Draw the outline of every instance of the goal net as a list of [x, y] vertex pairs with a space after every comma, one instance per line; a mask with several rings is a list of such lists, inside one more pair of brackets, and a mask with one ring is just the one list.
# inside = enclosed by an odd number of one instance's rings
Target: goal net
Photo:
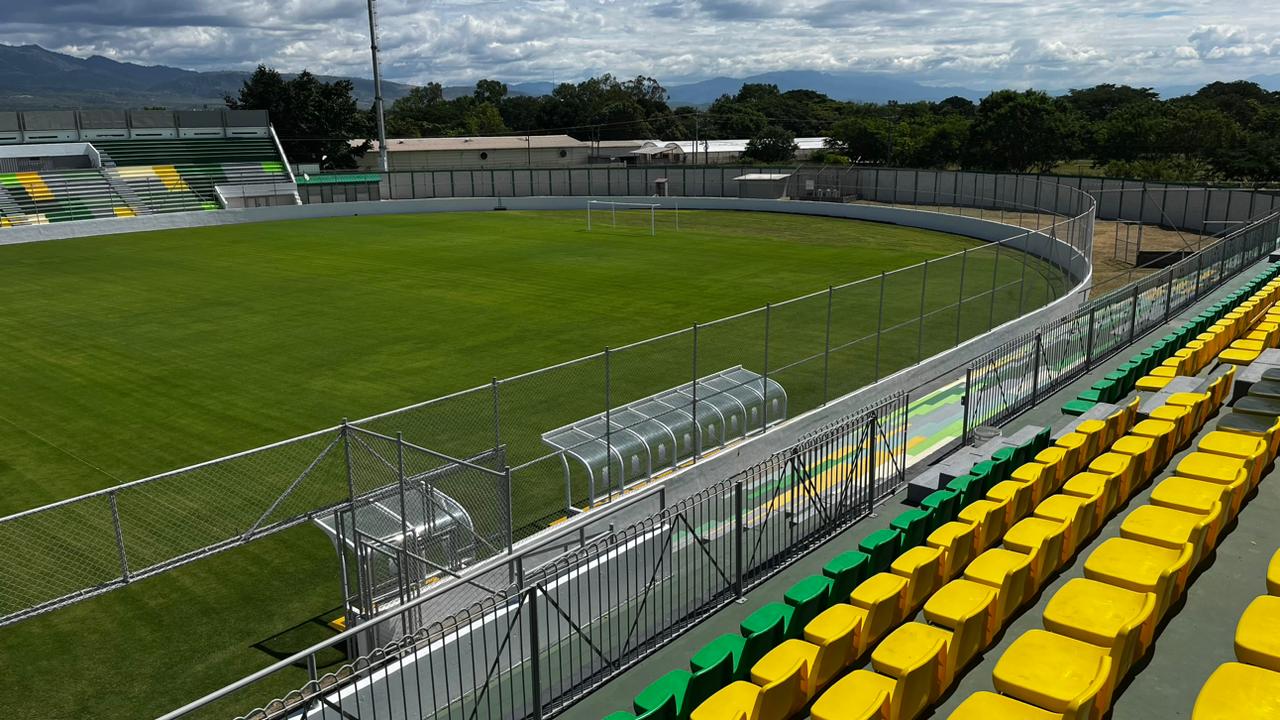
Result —
[[679, 231], [679, 207], [665, 207], [660, 203], [641, 203], [600, 200], [587, 200], [587, 230], [591, 232], [610, 231], [656, 235], [659, 230], [666, 231]]

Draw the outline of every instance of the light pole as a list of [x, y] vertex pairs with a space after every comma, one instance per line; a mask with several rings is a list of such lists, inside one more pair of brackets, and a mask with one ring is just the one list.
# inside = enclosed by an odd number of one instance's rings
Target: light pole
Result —
[[382, 173], [388, 173], [388, 156], [385, 127], [377, 28], [377, 19], [376, 0], [367, 0], [370, 31], [374, 92], [374, 107], [376, 118], [379, 146], [379, 166]]

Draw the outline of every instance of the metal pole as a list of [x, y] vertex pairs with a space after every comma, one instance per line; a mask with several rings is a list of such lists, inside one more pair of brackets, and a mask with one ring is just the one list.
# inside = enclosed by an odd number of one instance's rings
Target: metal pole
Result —
[[352, 512], [353, 531], [355, 528], [355, 524], [354, 501], [356, 496], [353, 477], [351, 453], [350, 448], [350, 429], [347, 418], [342, 419], [344, 453], [345, 464], [349, 494], [349, 502]]
[[1035, 345], [1033, 361], [1032, 382], [1032, 404], [1034, 405], [1038, 400], [1039, 383], [1042, 353], [1042, 337], [1040, 333], [1035, 334]]
[[513, 554], [514, 536], [513, 484], [512, 479], [512, 472], [509, 465], [504, 465], [503, 475], [505, 484], [506, 513], [507, 555]]
[[877, 381], [881, 377], [880, 372], [881, 337], [882, 333], [884, 300], [885, 280], [886, 274], [882, 271], [881, 275], [880, 292], [878, 307], [875, 359], [875, 378]]
[[694, 460], [700, 459], [701, 449], [701, 430], [699, 425], [697, 412], [698, 408], [698, 324], [694, 322], [692, 330], [693, 334], [692, 373], [691, 393], [692, 399], [691, 415], [692, 419], [694, 436]]
[[494, 441], [495, 456], [500, 454], [502, 445], [501, 438], [499, 380], [494, 376], [491, 383], [492, 395]]
[[743, 566], [744, 544], [744, 501], [743, 482], [739, 480], [734, 483], [734, 529], [735, 563], [734, 588], [735, 596], [739, 602], [745, 601], [744, 590], [744, 570]]
[[528, 603], [529, 617], [528, 645], [530, 650], [530, 672], [532, 689], [533, 711], [533, 719], [542, 720], [544, 717], [542, 697], [539, 636], [540, 632], [537, 597], [538, 588], [536, 585], [528, 589], [526, 602]]
[[762, 391], [762, 423], [761, 428], [762, 432], [767, 430], [768, 424], [768, 405], [769, 347], [771, 312], [771, 304], [767, 303], [765, 307], [764, 339], [763, 358]]
[[[612, 435], [611, 412], [611, 351], [607, 345], [604, 350], [604, 389], [606, 432], [606, 467], [612, 467], [613, 451], [611, 440]], [[619, 493], [623, 493], [625, 480], [625, 468], [620, 461], [617, 483]]]
[[970, 407], [972, 403], [972, 398], [971, 394], [972, 388], [972, 367], [967, 367], [965, 374], [965, 388], [962, 400], [963, 417], [962, 422], [962, 445], [968, 445], [970, 436]]
[[398, 489], [402, 530], [402, 540], [401, 547], [408, 543], [409, 532], [406, 511], [404, 456], [404, 450], [403, 431], [397, 431], [397, 467]]
[[833, 287], [829, 285], [828, 292], [828, 303], [827, 308], [824, 347], [823, 395], [823, 404], [825, 405], [829, 398], [829, 374], [831, 339], [831, 331], [833, 304]]
[[1139, 294], [1138, 287], [1134, 287], [1132, 299], [1132, 308], [1128, 333], [1128, 342], [1132, 343], [1135, 337], [1139, 298]]
[[131, 580], [123, 538], [122, 527], [118, 508], [117, 495], [115, 491], [108, 494], [112, 517], [121, 575], [122, 580], [127, 583]]
[[1022, 250], [1023, 260], [1023, 265], [1020, 283], [1018, 310], [1018, 316], [1021, 317], [1024, 310], [1024, 305], [1026, 285], [1026, 275], [1029, 259], [1030, 233], [1028, 232], [1025, 237]]
[[1096, 305], [1090, 307], [1086, 346], [1086, 369], [1093, 368], [1094, 352], [1093, 344], [1095, 332]]
[[374, 91], [374, 105], [379, 143], [379, 167], [381, 172], [385, 174], [389, 171], [387, 145], [384, 116], [384, 106], [382, 92], [378, 40], [376, 0], [367, 0], [370, 34]]
[[992, 282], [990, 292], [989, 314], [988, 331], [994, 326], [994, 310], [996, 289], [998, 282], [998, 267], [1001, 244], [996, 242], [995, 249], [995, 256], [993, 264]]
[[964, 285], [967, 262], [967, 248], [962, 251], [962, 267], [959, 282], [955, 344], [958, 345], [961, 337], [961, 322], [963, 313], [964, 291]]

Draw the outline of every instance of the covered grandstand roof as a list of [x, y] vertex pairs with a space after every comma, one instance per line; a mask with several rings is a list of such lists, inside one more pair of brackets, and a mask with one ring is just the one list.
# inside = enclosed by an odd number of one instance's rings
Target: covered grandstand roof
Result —
[[[521, 136], [466, 137], [410, 138], [394, 138], [387, 141], [387, 152], [440, 151], [479, 150], [569, 148], [587, 148], [591, 145], [567, 135], [547, 135]], [[380, 149], [378, 142], [374, 141], [370, 152], [376, 152]], [[363, 141], [352, 141], [353, 145], [363, 144]]]

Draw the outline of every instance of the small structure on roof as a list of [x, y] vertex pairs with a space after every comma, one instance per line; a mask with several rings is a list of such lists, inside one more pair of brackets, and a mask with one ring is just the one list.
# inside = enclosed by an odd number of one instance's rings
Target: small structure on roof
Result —
[[605, 494], [624, 490], [627, 485], [671, 469], [705, 451], [718, 447], [786, 419], [787, 394], [779, 383], [738, 365], [705, 377], [544, 433], [541, 440], [559, 453], [564, 469], [567, 505], [572, 505], [572, 489], [575, 470], [585, 474], [591, 504], [595, 503], [601, 489]]
[[732, 179], [737, 183], [738, 197], [743, 198], [772, 199], [784, 199], [788, 197], [788, 189], [792, 173], [748, 173]]
[[[414, 138], [388, 138], [387, 145], [389, 166], [391, 170], [471, 169], [584, 166], [588, 164], [591, 154], [591, 144], [566, 135], [538, 135]], [[373, 142], [371, 147], [358, 162], [362, 169], [368, 170], [376, 167], [379, 147], [377, 142]], [[352, 140], [353, 146], [363, 144], [364, 140]]]

